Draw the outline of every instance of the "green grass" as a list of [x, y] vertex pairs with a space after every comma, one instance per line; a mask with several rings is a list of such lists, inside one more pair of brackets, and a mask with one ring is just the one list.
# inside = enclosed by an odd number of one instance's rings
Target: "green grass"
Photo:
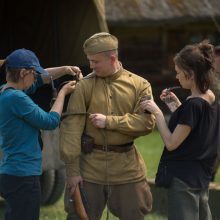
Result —
[[135, 143], [137, 146], [144, 160], [147, 167], [147, 177], [150, 178], [154, 178], [156, 174], [157, 168], [164, 145], [163, 144], [162, 140], [158, 132], [156, 131], [155, 131], [150, 134], [146, 136], [136, 139]]
[[[154, 178], [155, 176], [160, 157], [163, 149], [163, 144], [159, 134], [156, 130], [149, 135], [144, 137], [137, 138], [136, 142], [137, 146], [142, 155], [147, 166], [147, 174], [148, 178]], [[41, 207], [40, 218], [40, 220], [66, 220], [66, 215], [64, 211], [63, 198], [61, 198], [57, 203], [51, 206], [45, 207]], [[146, 216], [145, 220], [166, 220], [167, 218], [154, 214], [150, 214]], [[0, 220], [3, 220], [3, 203], [4, 202], [0, 203]], [[220, 182], [220, 168], [216, 176], [216, 182]], [[106, 209], [104, 213], [103, 212], [102, 220], [106, 220]], [[110, 220], [117, 220], [119, 219], [115, 217], [111, 215], [110, 215]]]

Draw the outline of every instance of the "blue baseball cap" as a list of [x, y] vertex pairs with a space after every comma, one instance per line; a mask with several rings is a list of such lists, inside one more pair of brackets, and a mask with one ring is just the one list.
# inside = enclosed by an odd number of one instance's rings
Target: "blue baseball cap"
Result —
[[6, 57], [6, 64], [5, 64], [7, 68], [29, 68], [27, 69], [33, 68], [37, 73], [44, 74], [48, 75], [47, 71], [42, 67], [41, 66], [37, 57], [34, 52], [31, 51], [23, 48], [24, 49], [19, 49], [15, 50], [10, 54]]

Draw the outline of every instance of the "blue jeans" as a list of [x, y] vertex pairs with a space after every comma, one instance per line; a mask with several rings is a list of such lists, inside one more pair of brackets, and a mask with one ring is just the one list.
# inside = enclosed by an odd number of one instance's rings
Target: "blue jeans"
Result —
[[208, 189], [192, 188], [190, 187], [185, 183], [179, 179], [178, 178], [174, 178], [169, 188], [168, 189], [168, 220], [211, 220], [212, 218], [208, 202]]
[[4, 174], [0, 174], [0, 192], [1, 196], [5, 199], [5, 220], [39, 220], [40, 204], [40, 187], [39, 176], [15, 176]]

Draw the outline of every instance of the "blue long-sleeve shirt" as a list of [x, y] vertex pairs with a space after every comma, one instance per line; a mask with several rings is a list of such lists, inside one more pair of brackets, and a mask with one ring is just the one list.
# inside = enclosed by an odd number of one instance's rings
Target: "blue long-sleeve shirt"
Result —
[[[43, 85], [43, 81], [41, 76], [39, 75], [41, 74], [37, 74], [37, 78], [35, 82], [33, 83], [31, 87], [23, 91], [27, 94], [34, 94], [32, 93], [36, 92], [37, 89]], [[0, 133], [0, 147], [2, 142], [1, 132]], [[5, 84], [1, 84], [0, 87], [0, 91], [5, 85]]]
[[60, 115], [55, 112], [50, 112], [48, 113], [43, 110], [30, 99], [22, 90], [9, 89], [0, 93], [0, 136], [2, 139], [0, 143], [0, 148], [3, 153], [3, 157], [0, 163], [0, 174], [8, 174], [12, 175], [21, 176], [40, 175], [41, 173], [42, 155], [40, 146], [38, 142], [38, 135], [39, 129], [48, 130], [54, 129], [59, 125], [60, 119]]

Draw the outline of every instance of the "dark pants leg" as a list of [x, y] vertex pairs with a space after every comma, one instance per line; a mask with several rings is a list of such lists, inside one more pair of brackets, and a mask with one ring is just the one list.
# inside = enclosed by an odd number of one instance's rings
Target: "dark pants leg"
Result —
[[[103, 185], [95, 184], [87, 182], [83, 182], [83, 186], [84, 192], [87, 198], [88, 202], [87, 207], [88, 205], [89, 210], [89, 214], [88, 212], [89, 218], [91, 220], [100, 220], [104, 209], [106, 204], [107, 199], [107, 195], [105, 193], [105, 186]], [[70, 198], [68, 189], [65, 190], [64, 203], [65, 210], [67, 213], [67, 220], [80, 220], [80, 219], [76, 212], [75, 207], [74, 201]]]
[[168, 219], [171, 220], [177, 220], [175, 219], [182, 220], [211, 220], [212, 218], [208, 203], [208, 189], [193, 188], [188, 186], [187, 184], [177, 178], [174, 178], [168, 190]]
[[0, 191], [1, 195], [5, 200], [6, 207], [5, 212], [5, 220], [39, 220], [40, 202], [40, 187], [39, 176], [24, 176], [22, 177], [3, 174], [0, 177]]
[[199, 198], [199, 219], [202, 220], [211, 220], [212, 218], [212, 216], [208, 201], [209, 197], [209, 193], [208, 189], [203, 189], [200, 191]]
[[[109, 186], [85, 182], [83, 184], [84, 189], [86, 193], [88, 202], [89, 210], [89, 214], [90, 220], [100, 220], [104, 209], [107, 204], [111, 212], [121, 220], [144, 220], [144, 216], [151, 211], [152, 205], [152, 196], [149, 185], [146, 180], [135, 183], [124, 184], [118, 185], [111, 185]], [[65, 209], [68, 214], [67, 220], [78, 220], [76, 213], [74, 209], [74, 201], [69, 203], [68, 199], [69, 195], [65, 195]]]
[[149, 185], [148, 184], [146, 180], [144, 180], [139, 182], [117, 185], [110, 186], [110, 193], [108, 205], [111, 212], [121, 220], [144, 220], [144, 217], [151, 211], [152, 207], [152, 196]]

